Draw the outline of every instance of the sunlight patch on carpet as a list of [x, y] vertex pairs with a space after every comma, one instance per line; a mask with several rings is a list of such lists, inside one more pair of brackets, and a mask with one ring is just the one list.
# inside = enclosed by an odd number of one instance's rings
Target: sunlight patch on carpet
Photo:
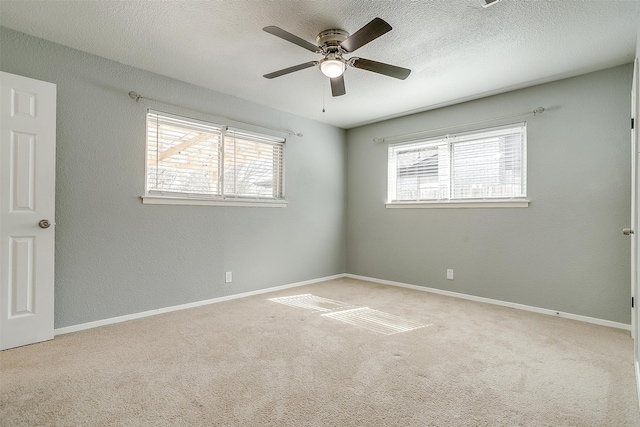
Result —
[[398, 316], [376, 310], [366, 307], [361, 307], [352, 309], [322, 314], [323, 317], [327, 317], [387, 335], [419, 329], [431, 325], [425, 325], [407, 320]]
[[286, 297], [270, 298], [269, 301], [300, 308], [310, 309], [315, 311], [326, 312], [332, 311], [338, 308], [352, 307], [352, 304], [347, 304], [342, 302], [321, 297], [310, 294], [303, 294], [301, 295], [288, 296]]

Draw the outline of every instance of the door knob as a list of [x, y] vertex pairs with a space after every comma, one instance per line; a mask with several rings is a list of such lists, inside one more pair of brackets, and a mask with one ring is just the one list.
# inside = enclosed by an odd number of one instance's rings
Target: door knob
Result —
[[625, 228], [624, 230], [623, 228], [623, 234], [625, 235], [629, 235], [634, 234], [634, 230], [629, 228]]
[[49, 228], [51, 224], [49, 220], [44, 219], [40, 221], [39, 220], [38, 226], [39, 224], [39, 227], [44, 229]]

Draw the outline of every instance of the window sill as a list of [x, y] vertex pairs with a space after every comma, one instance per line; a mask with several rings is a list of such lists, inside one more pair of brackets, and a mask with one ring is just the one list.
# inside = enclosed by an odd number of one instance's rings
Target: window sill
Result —
[[421, 202], [390, 202], [385, 204], [386, 208], [390, 209], [397, 208], [395, 209], [428, 208], [525, 208], [529, 206], [530, 200], [474, 200], [472, 201]]
[[179, 205], [194, 205], [217, 206], [242, 207], [287, 207], [287, 202], [283, 200], [257, 200], [235, 199], [217, 199], [190, 197], [162, 196], [154, 195], [141, 196], [143, 204]]

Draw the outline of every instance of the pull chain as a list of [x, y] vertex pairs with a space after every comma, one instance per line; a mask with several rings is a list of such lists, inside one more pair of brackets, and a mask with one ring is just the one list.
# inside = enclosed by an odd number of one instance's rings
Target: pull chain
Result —
[[322, 93], [323, 105], [322, 112], [325, 113], [325, 93], [323, 89]]

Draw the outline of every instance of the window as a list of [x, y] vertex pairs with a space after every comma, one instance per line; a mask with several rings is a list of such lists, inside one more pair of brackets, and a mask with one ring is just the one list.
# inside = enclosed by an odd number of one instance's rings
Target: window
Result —
[[526, 199], [526, 123], [519, 124], [429, 139], [390, 145], [388, 151], [388, 203], [425, 202], [442, 202], [447, 203], [460, 202], [520, 200]]
[[232, 129], [219, 125], [153, 111], [148, 111], [147, 119], [146, 198], [188, 199], [209, 200], [221, 202], [236, 201], [247, 202], [284, 201], [284, 140]]

